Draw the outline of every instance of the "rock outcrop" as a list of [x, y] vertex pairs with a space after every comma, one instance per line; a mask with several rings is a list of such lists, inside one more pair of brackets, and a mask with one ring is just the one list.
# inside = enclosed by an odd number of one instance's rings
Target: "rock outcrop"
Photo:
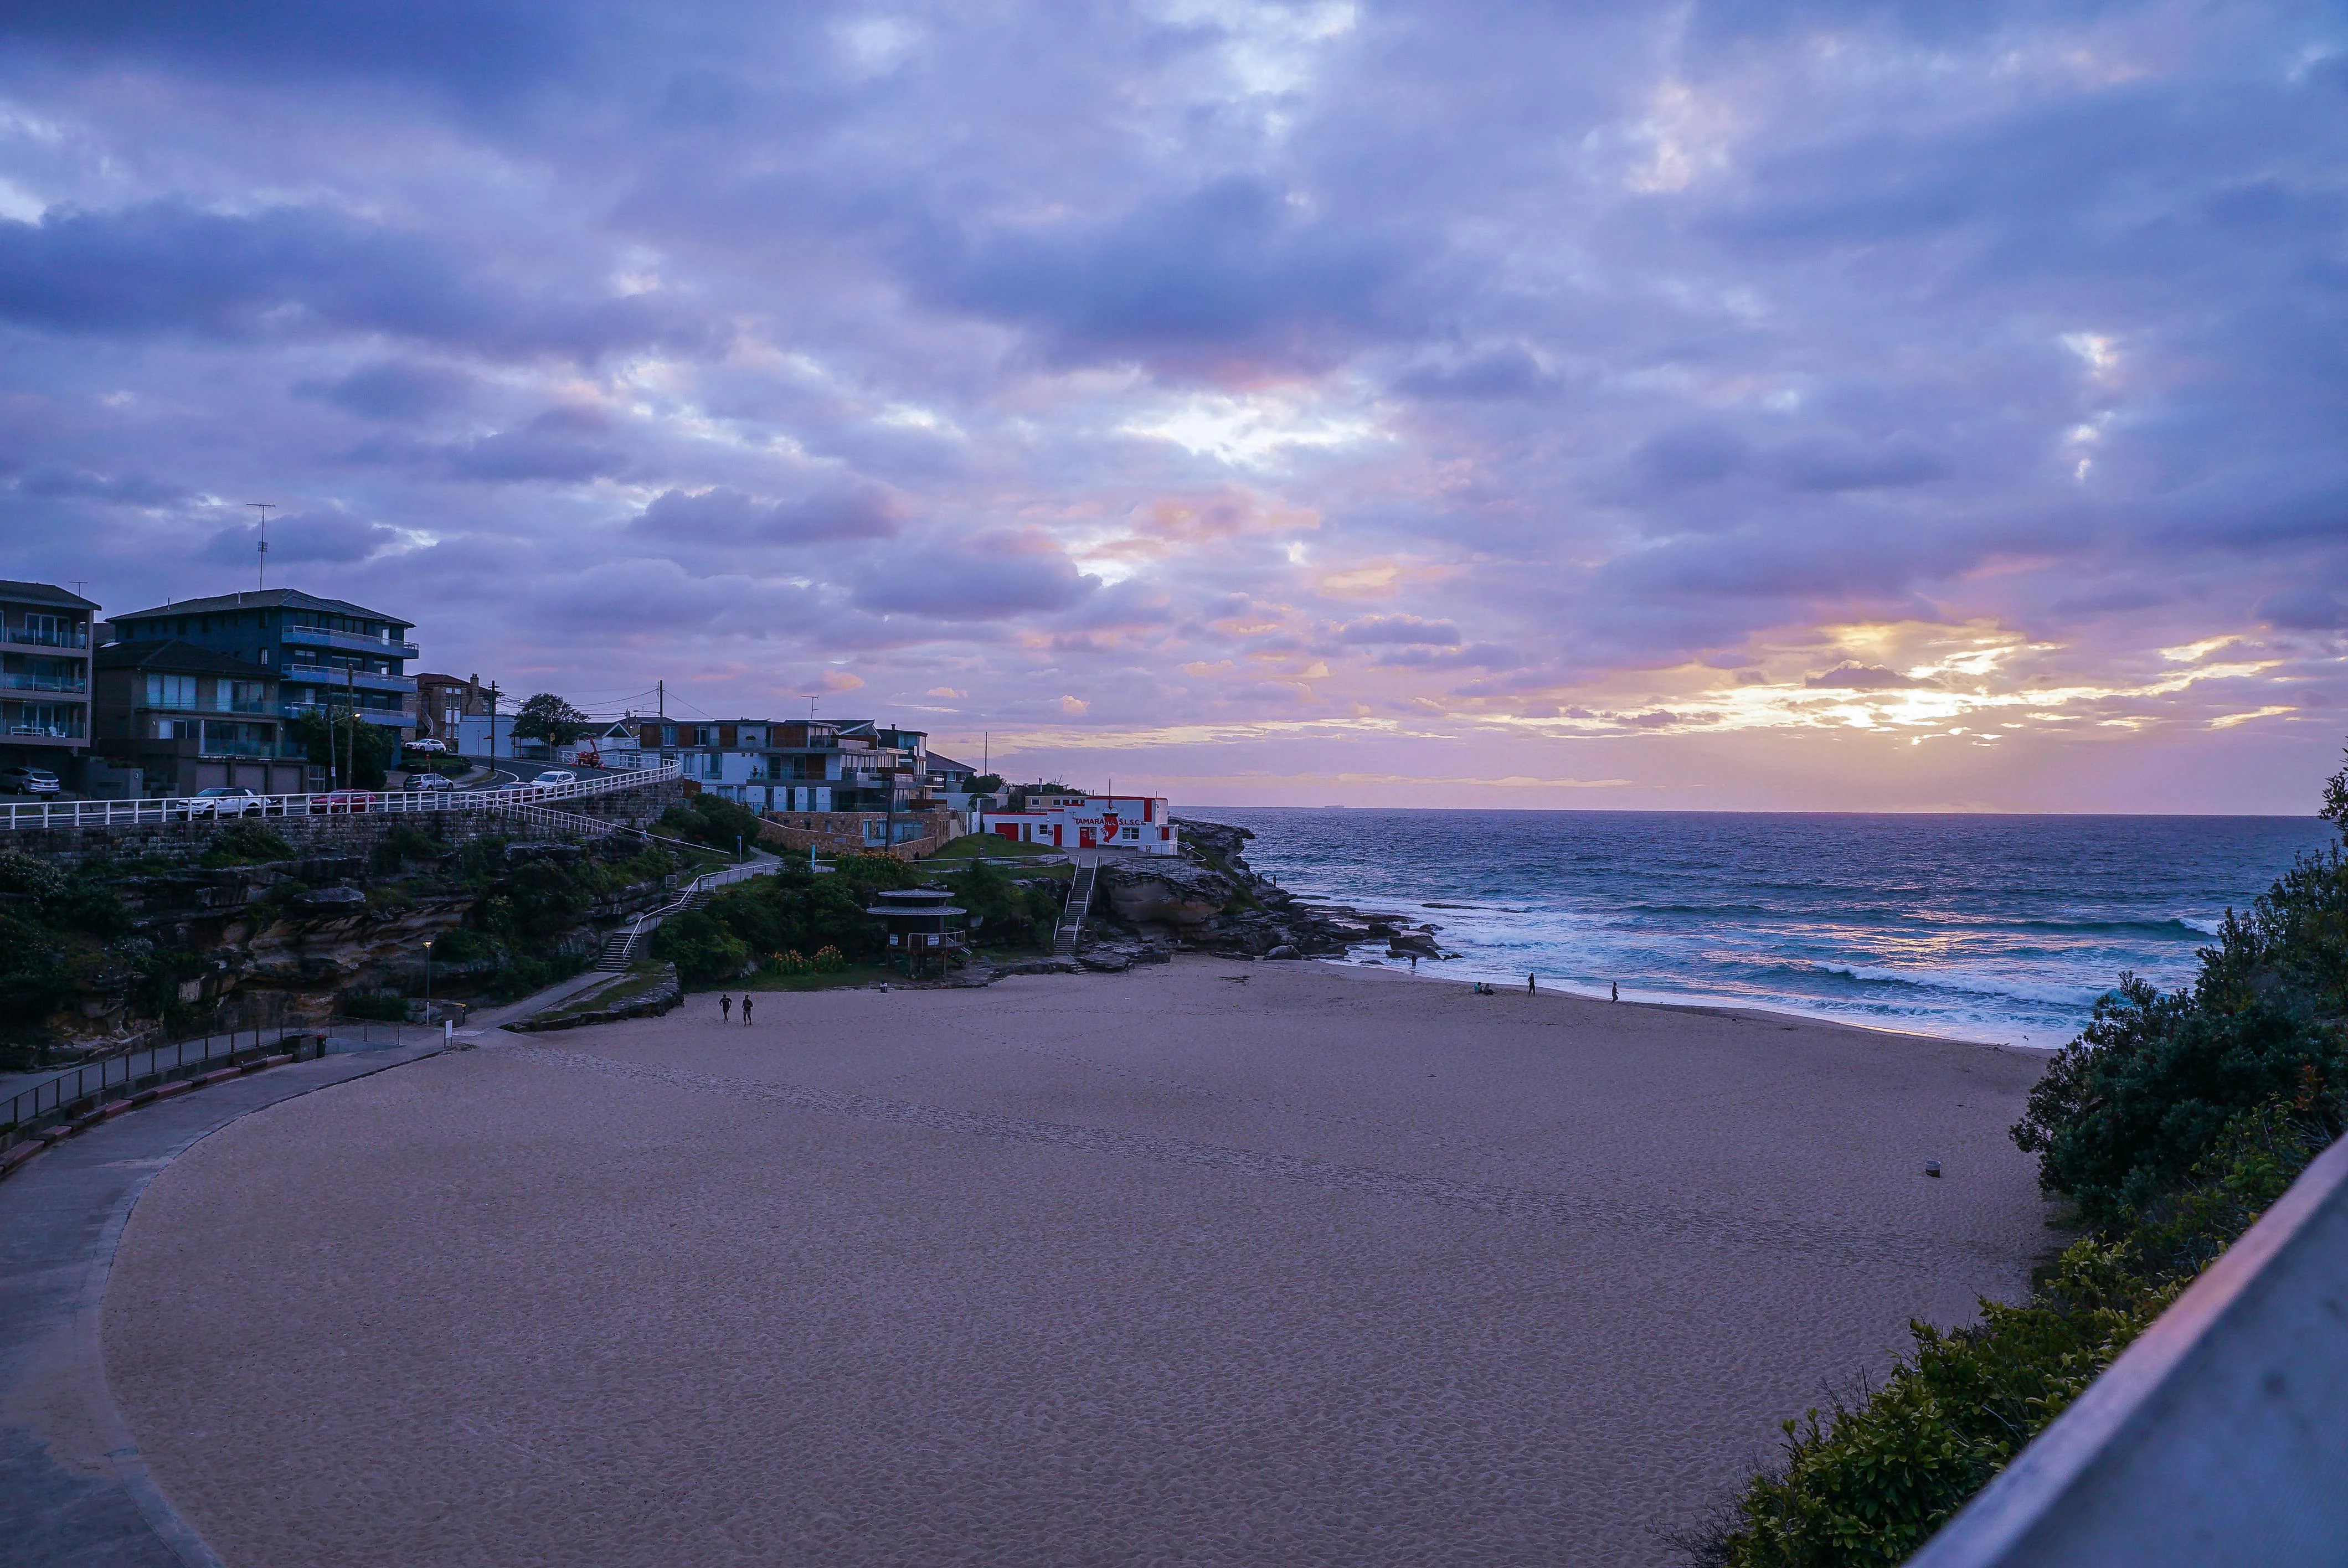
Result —
[[1244, 852], [1252, 832], [1230, 825], [1179, 819], [1184, 854], [1180, 860], [1134, 857], [1104, 862], [1080, 959], [1097, 957], [1102, 961], [1086, 967], [1118, 968], [1171, 951], [1209, 952], [1253, 958], [1342, 956], [1357, 945], [1384, 941], [1396, 956], [1443, 957], [1434, 926], [1405, 917], [1300, 899], [1248, 865]]

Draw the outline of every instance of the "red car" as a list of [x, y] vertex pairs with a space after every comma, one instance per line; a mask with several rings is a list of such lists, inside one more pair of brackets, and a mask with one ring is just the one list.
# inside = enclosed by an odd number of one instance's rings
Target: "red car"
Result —
[[314, 814], [341, 814], [366, 812], [374, 797], [370, 793], [357, 790], [337, 790], [311, 797], [310, 811]]

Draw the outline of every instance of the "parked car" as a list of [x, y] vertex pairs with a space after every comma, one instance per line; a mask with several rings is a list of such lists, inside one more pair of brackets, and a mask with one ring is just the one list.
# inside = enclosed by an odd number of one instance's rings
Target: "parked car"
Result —
[[60, 782], [57, 774], [48, 770], [26, 766], [14, 766], [0, 771], [0, 792], [26, 794], [55, 794], [60, 792]]
[[239, 817], [268, 815], [270, 804], [261, 793], [247, 785], [205, 787], [180, 803], [181, 815], [188, 820], [207, 816], [219, 817]]
[[406, 743], [406, 749], [416, 752], [432, 753], [444, 753], [448, 749], [444, 743], [438, 739], [426, 737]]
[[446, 775], [435, 773], [412, 774], [407, 780], [407, 786], [410, 791], [431, 792], [453, 791], [456, 787], [453, 781]]
[[577, 776], [574, 772], [564, 769], [547, 769], [541, 771], [529, 782], [534, 788], [551, 788], [577, 783]]
[[366, 791], [342, 789], [311, 796], [310, 808], [311, 814], [336, 814], [361, 813], [368, 810], [374, 796]]

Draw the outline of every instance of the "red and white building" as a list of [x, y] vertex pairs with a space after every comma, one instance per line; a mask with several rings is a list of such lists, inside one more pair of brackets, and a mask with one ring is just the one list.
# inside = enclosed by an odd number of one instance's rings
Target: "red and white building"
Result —
[[1172, 856], [1179, 853], [1179, 830], [1170, 816], [1169, 801], [1165, 797], [1059, 794], [1030, 798], [1028, 810], [982, 813], [982, 831], [1018, 842], [1066, 849], [1120, 849], [1152, 856]]

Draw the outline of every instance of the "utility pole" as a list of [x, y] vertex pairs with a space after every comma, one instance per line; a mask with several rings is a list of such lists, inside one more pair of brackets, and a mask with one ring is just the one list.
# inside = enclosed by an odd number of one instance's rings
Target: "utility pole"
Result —
[[258, 564], [257, 574], [257, 589], [265, 589], [266, 557], [269, 548], [266, 537], [267, 512], [277, 508], [274, 503], [246, 503], [245, 506], [259, 513], [259, 536], [257, 543]]
[[659, 717], [664, 720], [665, 709], [664, 679], [656, 682], [657, 692], [657, 712]]
[[355, 787], [355, 733], [358, 722], [355, 700], [355, 664], [346, 663], [345, 667], [346, 695], [346, 752], [349, 759], [345, 777], [350, 785]]
[[494, 764], [497, 758], [496, 722], [499, 705], [499, 684], [493, 678], [489, 685], [489, 758], [494, 773]]

